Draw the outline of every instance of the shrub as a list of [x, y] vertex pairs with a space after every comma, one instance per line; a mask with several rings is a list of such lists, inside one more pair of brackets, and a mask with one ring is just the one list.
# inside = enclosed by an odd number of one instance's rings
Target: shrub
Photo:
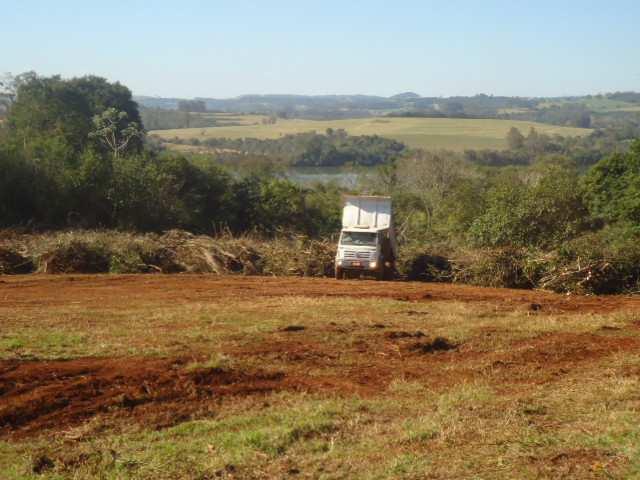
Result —
[[454, 270], [453, 281], [482, 286], [512, 288], [533, 288], [537, 283], [545, 267], [535, 260], [533, 255], [528, 250], [511, 248], [497, 248], [495, 249], [484, 249], [468, 251], [454, 261]]

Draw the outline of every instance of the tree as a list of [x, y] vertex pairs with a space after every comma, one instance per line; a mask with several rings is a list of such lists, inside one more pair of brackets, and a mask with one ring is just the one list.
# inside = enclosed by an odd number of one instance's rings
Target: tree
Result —
[[114, 108], [109, 108], [102, 113], [93, 117], [93, 122], [95, 130], [89, 133], [89, 137], [98, 139], [101, 143], [109, 149], [114, 158], [118, 158], [121, 154], [125, 152], [133, 139], [141, 137], [144, 133], [137, 122], [127, 122], [128, 114], [123, 111], [119, 111]]
[[476, 245], [485, 246], [553, 247], [564, 241], [572, 238], [586, 229], [591, 222], [578, 187], [578, 174], [576, 169], [571, 166], [552, 164], [536, 166], [538, 171], [531, 171], [528, 180], [515, 170], [507, 170], [495, 178], [493, 187], [488, 190], [485, 201], [486, 205], [483, 213], [472, 222], [469, 232], [470, 238]]
[[515, 127], [511, 127], [511, 128], [507, 134], [507, 142], [509, 149], [514, 150], [518, 150], [523, 148], [524, 144], [525, 138], [522, 134], [519, 129]]
[[37, 190], [38, 181], [37, 172], [25, 160], [19, 152], [7, 150], [4, 145], [0, 145], [0, 187], [0, 226], [10, 226], [27, 222], [35, 216], [37, 211], [37, 202], [36, 195], [41, 194]]
[[[91, 130], [92, 118], [110, 108], [114, 108], [127, 114], [127, 122], [141, 123], [137, 105], [133, 100], [129, 89], [117, 83], [110, 83], [99, 77], [90, 76], [65, 80], [58, 76], [48, 77], [40, 77], [33, 73], [16, 76], [15, 100], [12, 104], [7, 121], [10, 137], [22, 144], [24, 151], [37, 149], [40, 144], [48, 141], [55, 137], [66, 144], [72, 151], [73, 155], [78, 156], [90, 143], [89, 133]], [[141, 139], [136, 139], [130, 146], [138, 151], [141, 147]]]
[[610, 222], [627, 221], [640, 227], [640, 140], [635, 140], [627, 153], [615, 153], [603, 159], [591, 168], [585, 177], [583, 183], [584, 196], [593, 214]]
[[409, 157], [398, 160], [396, 189], [412, 193], [419, 199], [421, 210], [425, 217], [427, 228], [432, 228], [436, 219], [439, 215], [444, 201], [452, 192], [462, 178], [470, 176], [471, 172], [467, 165], [456, 155], [445, 152], [435, 153], [420, 151]]

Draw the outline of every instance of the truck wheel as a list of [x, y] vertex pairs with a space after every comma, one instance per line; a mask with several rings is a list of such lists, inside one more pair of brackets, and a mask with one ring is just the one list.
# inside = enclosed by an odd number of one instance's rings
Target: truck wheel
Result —
[[335, 279], [340, 280], [345, 278], [345, 277], [343, 269], [339, 268], [335, 268]]
[[385, 270], [383, 266], [382, 268], [376, 271], [375, 270], [374, 276], [376, 281], [380, 281], [385, 279]]
[[386, 265], [384, 268], [384, 280], [386, 280], [390, 281], [394, 279], [394, 268], [392, 264], [391, 266], [387, 267]]

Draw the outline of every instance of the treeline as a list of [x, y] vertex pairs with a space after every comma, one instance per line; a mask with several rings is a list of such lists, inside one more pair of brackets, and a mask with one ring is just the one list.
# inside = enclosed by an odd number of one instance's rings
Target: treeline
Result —
[[557, 135], [547, 135], [532, 128], [525, 134], [515, 127], [511, 128], [506, 137], [508, 148], [503, 150], [468, 150], [464, 152], [464, 158], [470, 163], [482, 166], [500, 167], [518, 165], [532, 165], [540, 156], [561, 156], [572, 161], [579, 167], [584, 169], [596, 163], [605, 156], [618, 151], [626, 151], [632, 139], [640, 137], [640, 126], [631, 127], [626, 125], [618, 128], [599, 129], [588, 135], [582, 136], [565, 137]]
[[282, 229], [312, 235], [335, 233], [339, 192], [330, 186], [306, 190], [287, 180], [269, 176], [248, 176], [239, 179], [217, 166], [201, 167], [180, 156], [145, 153], [114, 158], [88, 151], [78, 157], [76, 165], [66, 165], [50, 159], [45, 162], [4, 146], [0, 150], [0, 167], [4, 173], [0, 180], [0, 226], [5, 227], [24, 225], [39, 228], [114, 228], [145, 231], [160, 231], [172, 228], [181, 228], [192, 231], [211, 233], [228, 229], [236, 233], [254, 230], [269, 234]]
[[291, 182], [270, 175], [238, 177], [210, 163], [197, 165], [183, 156], [155, 151], [145, 147], [138, 109], [127, 87], [94, 76], [67, 80], [56, 77], [47, 78], [31, 75], [20, 81], [6, 121], [0, 132], [0, 226], [30, 225], [37, 228], [96, 227], [158, 231], [175, 227], [210, 233], [223, 228], [236, 232], [256, 230], [269, 234], [281, 228], [317, 236], [335, 231], [338, 192], [330, 188], [304, 189]]
[[519, 114], [509, 114], [508, 118], [520, 119], [552, 124], [557, 125], [570, 126], [582, 128], [590, 128], [592, 125], [592, 114], [594, 113], [583, 104], [579, 103], [566, 103], [562, 104], [541, 108]]
[[616, 92], [605, 96], [612, 100], [622, 101], [632, 103], [640, 103], [640, 93], [636, 92]]
[[143, 124], [147, 130], [160, 130], [186, 128], [203, 128], [216, 126], [217, 122], [213, 116], [205, 116], [193, 113], [187, 110], [171, 110], [155, 108], [141, 108], [140, 112]]
[[416, 152], [380, 170], [368, 181], [377, 193], [395, 195], [401, 225], [400, 233], [407, 241], [434, 239], [444, 240], [461, 245], [485, 247], [522, 247], [549, 248], [556, 247], [582, 233], [598, 231], [605, 226], [622, 225], [640, 233], [640, 198], [636, 195], [640, 190], [640, 140], [635, 140], [626, 152], [617, 152], [605, 157], [584, 173], [571, 159], [558, 155], [552, 156], [540, 155], [531, 165], [496, 168], [477, 167], [452, 153]]
[[178, 110], [186, 112], [198, 112], [203, 113], [207, 111], [206, 103], [202, 100], [180, 100], [178, 103]]
[[476, 167], [455, 154], [419, 152], [381, 170], [370, 180], [375, 192], [393, 196], [400, 239], [403, 245], [403, 269], [417, 279], [468, 281], [485, 285], [520, 287], [542, 287], [562, 291], [577, 291], [603, 293], [636, 290], [640, 287], [640, 175], [640, 140], [635, 140], [626, 153], [618, 152], [605, 157], [584, 173], [570, 159], [560, 156], [539, 156], [532, 165], [497, 168]]
[[463, 97], [458, 100], [439, 100], [431, 99], [421, 107], [387, 114], [392, 117], [427, 118], [446, 118], [505, 119], [531, 121], [556, 125], [584, 128], [591, 128], [594, 112], [581, 103], [565, 103], [544, 107], [538, 107], [538, 101], [528, 100], [505, 102], [494, 102], [492, 97], [484, 96], [491, 100], [483, 101], [481, 96], [476, 97]]
[[213, 149], [223, 150], [246, 154], [275, 158], [284, 163], [295, 166], [314, 166], [331, 167], [348, 165], [359, 166], [373, 166], [386, 164], [403, 154], [406, 149], [405, 145], [397, 141], [377, 136], [349, 136], [345, 130], [328, 128], [324, 135], [313, 132], [286, 135], [276, 139], [241, 138], [237, 139], [221, 138], [214, 138], [203, 140], [196, 138], [187, 141], [179, 139], [167, 139], [174, 143], [185, 143], [197, 146], [201, 145]]
[[479, 94], [471, 97], [460, 96], [444, 98], [436, 97], [424, 97], [413, 99], [410, 108], [388, 114], [388, 116], [415, 117], [479, 118], [497, 118], [502, 110], [513, 110], [532, 109], [536, 108], [539, 100], [517, 97], [510, 97]]

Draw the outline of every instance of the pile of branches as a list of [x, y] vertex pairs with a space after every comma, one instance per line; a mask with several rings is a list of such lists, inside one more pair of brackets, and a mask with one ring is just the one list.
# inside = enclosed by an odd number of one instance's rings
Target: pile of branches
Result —
[[450, 260], [452, 265], [452, 281], [456, 283], [463, 283], [482, 286], [527, 289], [536, 288], [540, 277], [545, 268], [545, 261], [538, 258], [525, 249], [511, 248], [485, 248], [487, 249], [466, 250], [459, 252]]
[[534, 260], [525, 250], [505, 248], [485, 249], [462, 249], [456, 250], [435, 246], [426, 251], [422, 248], [414, 248], [402, 254], [399, 263], [400, 273], [409, 280], [461, 283], [483, 286], [514, 288], [532, 288], [536, 286], [540, 273], [540, 263]]
[[32, 273], [35, 269], [33, 263], [30, 259], [25, 257], [16, 251], [8, 248], [0, 247], [0, 274], [23, 274]]
[[571, 264], [551, 268], [539, 281], [539, 288], [560, 292], [607, 294], [637, 290], [638, 282], [640, 275], [639, 267], [629, 268], [629, 265], [605, 259], [591, 260], [585, 263], [578, 260]]
[[227, 233], [214, 237], [194, 234], [180, 230], [171, 230], [161, 234], [138, 234], [110, 231], [75, 231], [36, 235], [0, 235], [0, 274], [28, 273], [35, 271], [46, 273], [209, 273], [217, 274], [321, 276], [332, 275], [335, 245], [328, 241], [312, 239], [298, 235], [280, 235], [275, 238], [263, 238], [257, 235], [233, 236]]
[[601, 254], [589, 256], [572, 255], [568, 256], [557, 251], [548, 252], [519, 248], [466, 249], [448, 250], [435, 245], [425, 251], [424, 247], [409, 249], [404, 253], [399, 264], [400, 272], [407, 280], [452, 282], [492, 287], [530, 289], [534, 288], [554, 291], [560, 293], [599, 294], [609, 294], [625, 292], [637, 292], [640, 285], [640, 259], [631, 252], [620, 252], [616, 255], [605, 255]]
[[241, 273], [247, 275], [255, 275], [262, 272], [262, 256], [252, 243], [244, 239], [233, 239], [229, 237], [214, 238], [202, 235], [197, 236], [181, 230], [171, 230], [158, 238], [158, 242], [161, 246], [157, 254], [165, 260], [157, 262], [162, 272], [172, 273], [177, 271], [195, 273], [214, 273], [218, 274]]

